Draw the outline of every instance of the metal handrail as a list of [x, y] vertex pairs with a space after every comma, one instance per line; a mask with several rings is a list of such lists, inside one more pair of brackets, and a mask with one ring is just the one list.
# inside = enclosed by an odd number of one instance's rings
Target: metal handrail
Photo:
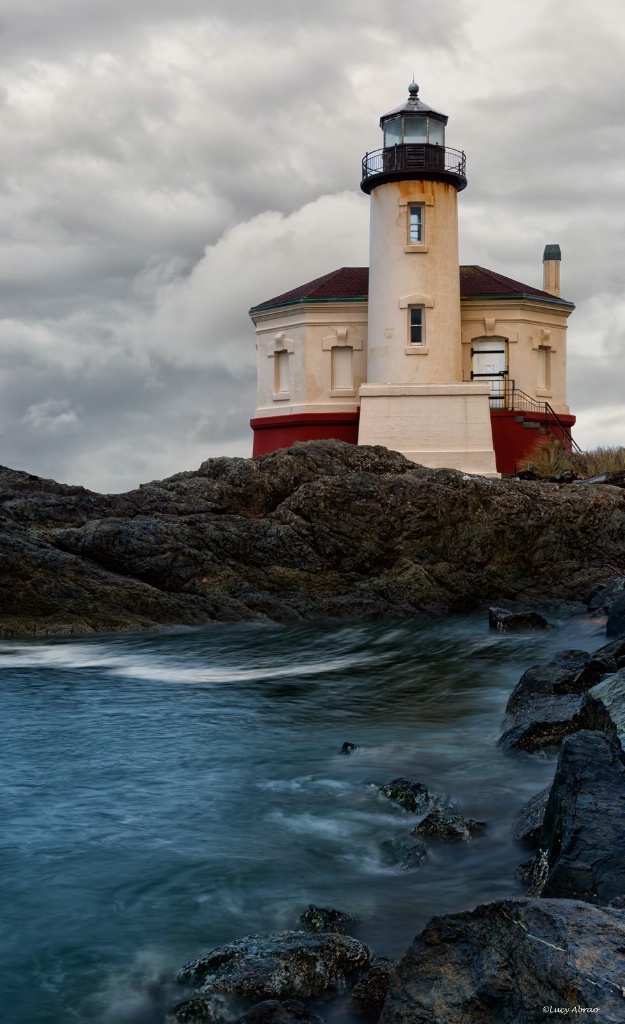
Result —
[[570, 430], [562, 421], [549, 402], [539, 402], [516, 386], [515, 381], [503, 377], [501, 389], [494, 392], [491, 398], [491, 407], [513, 411], [528, 412], [535, 416], [553, 437], [568, 446], [574, 451], [581, 452], [581, 448], [574, 440]]
[[380, 149], [366, 153], [362, 160], [362, 180], [380, 174], [398, 171], [417, 171], [425, 169], [455, 174], [466, 179], [466, 157], [464, 152], [431, 143], [414, 144], [406, 143]]

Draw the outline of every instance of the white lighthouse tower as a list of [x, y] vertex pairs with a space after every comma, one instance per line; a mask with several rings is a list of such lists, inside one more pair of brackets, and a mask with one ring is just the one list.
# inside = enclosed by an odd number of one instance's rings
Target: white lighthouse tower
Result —
[[379, 119], [384, 135], [384, 147], [363, 157], [361, 189], [371, 196], [367, 382], [361, 386], [358, 444], [381, 444], [425, 466], [455, 468], [472, 473], [496, 476], [489, 402], [490, 384], [463, 380], [457, 212], [457, 194], [467, 185], [464, 153], [445, 147], [446, 116], [421, 102], [418, 84], [411, 83], [407, 102]]

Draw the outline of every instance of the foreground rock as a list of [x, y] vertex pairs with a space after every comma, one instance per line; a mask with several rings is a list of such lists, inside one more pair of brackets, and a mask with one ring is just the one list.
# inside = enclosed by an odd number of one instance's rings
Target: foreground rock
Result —
[[385, 1000], [388, 990], [391, 972], [395, 964], [394, 960], [384, 957], [379, 957], [372, 960], [369, 966], [350, 994], [350, 1009], [367, 1018], [377, 1020]]
[[583, 731], [567, 738], [563, 744], [545, 813], [537, 858], [538, 885], [534, 889], [544, 897], [572, 898], [602, 905], [625, 893], [625, 755], [619, 745], [600, 732]]
[[523, 750], [529, 752], [534, 752], [559, 745], [564, 737], [581, 730], [600, 729], [615, 740], [617, 733], [616, 728], [608, 712], [597, 703], [594, 707], [591, 715], [584, 695], [570, 695], [554, 697], [540, 695], [528, 698], [514, 718], [514, 724], [505, 731], [500, 738], [499, 743], [503, 750]]
[[190, 999], [178, 1004], [171, 1012], [174, 1020], [196, 1022], [227, 1020], [237, 1016], [231, 1009], [268, 1000], [326, 998], [345, 992], [371, 960], [371, 952], [365, 945], [347, 936], [325, 933], [314, 935], [297, 931], [287, 931], [268, 935], [253, 935], [226, 944], [213, 950], [182, 968], [176, 977], [180, 983], [198, 986]]
[[524, 898], [504, 900], [478, 907], [475, 911], [433, 918], [392, 972], [387, 998], [379, 1024], [532, 1024], [544, 1018], [543, 1006], [599, 1008], [599, 1012], [589, 1016], [606, 1024], [621, 1024], [625, 1016], [623, 981], [625, 977], [625, 913], [618, 910], [605, 910], [572, 900], [536, 900]]
[[411, 834], [445, 842], [469, 842], [473, 836], [483, 834], [487, 827], [485, 822], [475, 820], [452, 814], [440, 812], [431, 812], [413, 829]]
[[380, 793], [389, 799], [403, 807], [408, 811], [414, 813], [424, 813], [430, 810], [453, 810], [453, 806], [443, 797], [432, 793], [422, 783], [403, 777], [399, 777], [379, 787]]
[[488, 480], [449, 470], [426, 470], [389, 451], [327, 441], [303, 443], [256, 459], [210, 459], [195, 472], [181, 473], [121, 495], [102, 495], [10, 470], [0, 470], [0, 551], [4, 581], [0, 593], [0, 631], [10, 635], [156, 627], [165, 624], [195, 624], [213, 621], [404, 617], [463, 610], [503, 600], [538, 608], [576, 602], [598, 582], [607, 582], [605, 564], [625, 565], [625, 507], [622, 490], [607, 486], [567, 487], [520, 480]]
[[596, 722], [601, 721], [608, 715], [614, 725], [619, 742], [623, 745], [625, 741], [625, 667], [614, 674], [608, 676], [600, 683], [589, 691], [586, 698], [586, 703], [592, 728], [596, 728]]
[[306, 930], [315, 933], [325, 932], [329, 933], [348, 934], [358, 924], [357, 919], [346, 913], [333, 908], [322, 908], [311, 904], [308, 908], [300, 917], [300, 921]]

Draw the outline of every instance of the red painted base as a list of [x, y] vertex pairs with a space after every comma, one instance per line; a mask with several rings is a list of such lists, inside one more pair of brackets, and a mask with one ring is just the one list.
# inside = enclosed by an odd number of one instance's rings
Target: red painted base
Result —
[[335, 439], [357, 445], [359, 416], [359, 408], [352, 412], [322, 413], [310, 413], [261, 417], [254, 418], [250, 422], [254, 433], [253, 456], [267, 454], [281, 448], [287, 448], [298, 441]]
[[[535, 416], [529, 413], [523, 414], [516, 410], [491, 410], [491, 420], [493, 435], [493, 444], [496, 456], [496, 466], [499, 473], [513, 474], [522, 468], [536, 442], [548, 436], [539, 432], [538, 429], [526, 426], [517, 420], [524, 414], [525, 422], [537, 422], [549, 428], [550, 423], [555, 424], [552, 416]], [[576, 416], [562, 414], [558, 416], [560, 422], [570, 430], [576, 422]]]
[[[297, 441], [335, 439], [357, 445], [358, 433], [359, 409], [352, 412], [334, 413], [312, 413], [258, 417], [250, 421], [254, 432], [253, 455], [257, 456], [270, 453], [280, 448], [288, 448]], [[490, 410], [497, 471], [506, 474], [513, 474], [520, 469], [536, 442], [546, 436], [534, 428], [525, 426], [517, 421], [521, 415], [518, 411]], [[559, 415], [560, 421], [570, 430], [577, 421], [574, 415]], [[553, 419], [547, 416], [539, 419], [547, 428]], [[525, 418], [529, 423], [529, 414], [525, 414]], [[538, 418], [532, 417], [531, 422], [536, 422]]]

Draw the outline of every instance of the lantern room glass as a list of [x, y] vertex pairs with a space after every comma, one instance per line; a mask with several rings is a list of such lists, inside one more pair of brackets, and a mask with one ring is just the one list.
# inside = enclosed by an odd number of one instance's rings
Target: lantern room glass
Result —
[[443, 122], [435, 118], [412, 114], [405, 114], [386, 120], [384, 127], [384, 147], [388, 148], [395, 145], [408, 144], [422, 144], [426, 143], [444, 146], [445, 142], [445, 126]]

